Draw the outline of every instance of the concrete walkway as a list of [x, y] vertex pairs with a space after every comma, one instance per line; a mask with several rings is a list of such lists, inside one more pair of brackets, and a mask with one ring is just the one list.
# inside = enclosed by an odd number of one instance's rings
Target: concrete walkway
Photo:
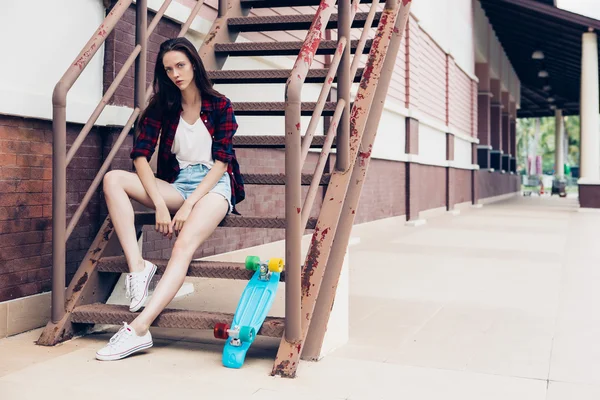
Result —
[[[95, 334], [51, 348], [34, 346], [40, 330], [0, 340], [0, 399], [13, 400], [46, 398], [119, 399], [208, 398], [239, 399], [358, 399], [563, 400], [597, 400], [600, 396], [600, 213], [579, 211], [576, 199], [524, 198], [464, 211], [458, 216], [446, 215], [429, 220], [425, 226], [407, 228], [399, 217], [356, 226], [353, 234], [362, 240], [350, 250], [351, 342], [317, 363], [302, 363], [296, 380], [268, 377], [279, 340], [259, 337], [242, 370], [229, 370], [220, 365], [222, 342], [211, 338], [211, 332], [195, 332], [153, 330], [156, 346], [147, 353], [112, 363], [94, 361], [94, 351], [110, 337], [110, 333]], [[226, 291], [212, 281], [196, 282], [197, 293], [178, 301], [180, 306], [195, 304], [199, 309], [214, 303], [231, 310], [238, 300], [229, 291], [239, 291], [244, 283], [232, 282]], [[226, 304], [217, 298], [225, 292]]]

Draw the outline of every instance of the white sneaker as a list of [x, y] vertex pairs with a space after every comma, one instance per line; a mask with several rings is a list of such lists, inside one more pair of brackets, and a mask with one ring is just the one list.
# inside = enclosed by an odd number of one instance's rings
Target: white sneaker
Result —
[[112, 336], [108, 344], [100, 350], [96, 352], [96, 359], [103, 361], [112, 361], [122, 359], [136, 352], [151, 348], [153, 345], [152, 337], [149, 331], [144, 336], [138, 336], [134, 330], [125, 322], [124, 325], [116, 334]]
[[144, 270], [142, 272], [132, 273], [128, 274], [126, 278], [126, 296], [132, 299], [129, 308], [131, 312], [136, 312], [143, 307], [148, 297], [149, 285], [157, 269], [156, 265], [144, 260], [145, 266]]

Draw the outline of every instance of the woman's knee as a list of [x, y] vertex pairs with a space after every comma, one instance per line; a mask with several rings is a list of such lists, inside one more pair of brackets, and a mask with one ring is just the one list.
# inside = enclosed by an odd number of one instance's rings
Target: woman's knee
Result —
[[106, 173], [103, 179], [103, 190], [105, 194], [110, 194], [115, 190], [122, 189], [122, 184], [124, 176], [125, 171], [117, 170], [113, 170]]
[[194, 243], [192, 243], [192, 240], [187, 239], [183, 236], [179, 236], [176, 240], [172, 252], [172, 256], [177, 257], [192, 257], [196, 249], [192, 247], [194, 247]]

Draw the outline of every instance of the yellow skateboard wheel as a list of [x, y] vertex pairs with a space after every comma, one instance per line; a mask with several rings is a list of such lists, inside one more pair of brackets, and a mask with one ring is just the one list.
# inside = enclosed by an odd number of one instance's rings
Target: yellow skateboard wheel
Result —
[[269, 271], [281, 273], [284, 269], [284, 263], [283, 259], [279, 258], [271, 258], [268, 263], [268, 267]]

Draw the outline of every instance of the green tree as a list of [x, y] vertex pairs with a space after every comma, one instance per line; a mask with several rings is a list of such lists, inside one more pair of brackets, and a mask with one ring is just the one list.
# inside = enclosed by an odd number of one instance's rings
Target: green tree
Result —
[[[528, 155], [542, 155], [542, 168], [544, 174], [552, 174], [554, 170], [555, 154], [555, 117], [545, 117], [540, 119], [540, 134], [536, 142], [535, 132], [536, 118], [523, 118], [517, 120], [517, 159], [518, 167], [522, 173], [525, 173]], [[568, 116], [564, 117], [565, 134], [567, 138], [568, 152], [565, 162], [572, 166], [579, 165], [580, 133], [580, 121], [579, 116]]]

